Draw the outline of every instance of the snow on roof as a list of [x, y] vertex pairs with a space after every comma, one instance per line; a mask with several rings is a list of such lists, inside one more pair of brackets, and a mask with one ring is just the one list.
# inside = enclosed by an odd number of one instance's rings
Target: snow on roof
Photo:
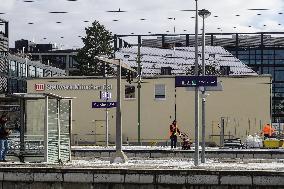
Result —
[[[141, 57], [142, 75], [148, 76], [161, 75], [161, 67], [171, 67], [172, 69], [171, 73], [174, 75], [183, 75], [187, 74], [188, 69], [194, 66], [195, 60], [195, 47], [178, 47], [174, 49], [165, 49], [146, 47], [141, 47], [140, 51], [141, 53]], [[218, 46], [205, 46], [205, 65], [209, 65], [213, 66], [217, 69], [220, 69], [221, 66], [230, 66], [230, 75], [258, 75], [254, 71], [235, 57], [229, 52], [222, 47]], [[122, 48], [116, 52], [116, 58], [122, 59], [122, 61], [132, 67], [137, 67], [137, 61], [136, 63], [138, 47], [129, 47], [127, 48]], [[201, 46], [198, 49], [200, 56], [198, 62], [201, 66], [202, 63], [201, 56]]]

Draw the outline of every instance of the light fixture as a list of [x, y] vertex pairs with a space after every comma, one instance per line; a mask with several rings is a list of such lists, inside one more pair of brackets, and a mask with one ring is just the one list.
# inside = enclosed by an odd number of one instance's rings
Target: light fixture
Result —
[[51, 11], [48, 13], [55, 14], [65, 14], [69, 12], [64, 11]]
[[204, 19], [210, 16], [211, 14], [211, 12], [205, 9], [200, 10], [198, 11], [198, 15], [202, 17]]
[[106, 11], [107, 12], [126, 12], [128, 11], [123, 11], [119, 8], [118, 10], [114, 10]]
[[253, 10], [259, 11], [268, 10], [270, 9], [260, 8], [254, 8], [250, 9], [247, 10], [252, 10], [255, 11]]

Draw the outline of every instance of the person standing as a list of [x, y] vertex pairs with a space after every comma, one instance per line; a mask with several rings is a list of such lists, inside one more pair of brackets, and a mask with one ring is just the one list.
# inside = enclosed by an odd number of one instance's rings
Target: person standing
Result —
[[10, 135], [11, 131], [6, 127], [6, 123], [8, 120], [6, 116], [2, 116], [0, 119], [0, 127], [1, 125], [0, 132], [0, 162], [6, 162], [6, 155], [9, 149], [8, 142], [8, 136]]
[[171, 148], [176, 148], [177, 138], [178, 133], [180, 136], [180, 131], [177, 126], [177, 122], [175, 119], [170, 126], [170, 134], [171, 144]]
[[271, 138], [274, 134], [275, 136], [275, 130], [268, 122], [264, 127], [262, 132], [264, 136], [264, 140], [268, 138]]

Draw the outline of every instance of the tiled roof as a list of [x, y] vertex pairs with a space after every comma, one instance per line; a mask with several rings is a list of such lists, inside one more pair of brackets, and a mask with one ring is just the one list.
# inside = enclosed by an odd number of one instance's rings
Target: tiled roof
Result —
[[[178, 47], [174, 49], [165, 49], [146, 47], [141, 47], [141, 58], [142, 74], [146, 76], [152, 76], [161, 74], [161, 67], [171, 67], [172, 69], [171, 73], [175, 75], [182, 75], [186, 74], [188, 69], [194, 66], [195, 58], [195, 47]], [[255, 72], [226, 50], [222, 47], [218, 46], [205, 46], [205, 65], [209, 65], [213, 66], [217, 69], [220, 69], [220, 66], [230, 66], [230, 75], [257, 75], [257, 73]], [[116, 58], [122, 59], [125, 63], [132, 67], [137, 67], [137, 63], [136, 61], [138, 48], [136, 47], [131, 47], [127, 48], [122, 48], [116, 52]], [[201, 56], [197, 62], [201, 65], [202, 63]], [[201, 55], [201, 47], [199, 47], [199, 54]]]

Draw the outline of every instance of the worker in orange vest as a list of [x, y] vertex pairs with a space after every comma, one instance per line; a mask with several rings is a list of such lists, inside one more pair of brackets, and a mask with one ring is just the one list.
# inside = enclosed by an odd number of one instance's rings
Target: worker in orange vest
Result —
[[177, 126], [177, 122], [175, 119], [170, 126], [170, 134], [171, 144], [171, 148], [176, 148], [177, 139], [177, 135], [180, 135], [180, 131]]
[[266, 124], [264, 127], [262, 132], [264, 136], [264, 139], [269, 138], [274, 134], [275, 130], [270, 124]]

